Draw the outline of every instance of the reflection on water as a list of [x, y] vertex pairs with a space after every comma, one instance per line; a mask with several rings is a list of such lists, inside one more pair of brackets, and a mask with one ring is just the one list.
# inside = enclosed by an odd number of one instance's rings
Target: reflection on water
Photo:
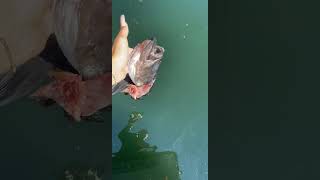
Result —
[[[115, 180], [164, 180], [180, 180], [180, 174], [177, 157], [176, 153], [171, 151], [157, 152], [157, 147], [146, 142], [149, 134], [147, 130], [143, 129], [133, 132], [132, 129], [137, 121], [142, 120], [142, 114], [138, 112], [133, 112], [130, 116], [127, 124], [120, 132], [118, 136], [122, 144], [120, 150], [112, 155], [112, 179]], [[98, 168], [73, 166], [74, 167], [68, 168], [64, 171], [64, 180], [97, 180], [109, 178], [106, 173], [105, 176], [101, 176], [103, 168], [99, 167]]]
[[148, 132], [146, 129], [142, 129], [137, 132], [131, 132], [134, 125], [138, 120], [142, 119], [142, 114], [137, 112], [133, 112], [130, 116], [128, 123], [124, 129], [119, 132], [118, 136], [122, 144], [121, 148], [118, 152], [113, 154], [112, 161], [112, 179], [124, 180], [123, 179], [155, 180], [159, 179], [164, 180], [170, 179], [175, 180], [181, 179], [179, 177], [179, 171], [176, 152], [156, 152], [157, 146], [150, 145], [146, 141], [148, 137]]
[[142, 114], [137, 112], [133, 112], [130, 116], [127, 126], [118, 134], [118, 136], [122, 144], [121, 148], [120, 148], [119, 152], [115, 153], [114, 152], [115, 158], [113, 159], [126, 159], [124, 160], [132, 159], [136, 159], [143, 151], [144, 153], [145, 154], [154, 153], [158, 147], [154, 146], [150, 146], [147, 142], [144, 141], [148, 138], [148, 132], [145, 128], [135, 133], [131, 132], [135, 122], [142, 118]]
[[69, 170], [65, 170], [64, 175], [65, 180], [101, 180], [101, 177], [99, 177], [98, 172], [97, 170], [93, 169], [73, 169]]

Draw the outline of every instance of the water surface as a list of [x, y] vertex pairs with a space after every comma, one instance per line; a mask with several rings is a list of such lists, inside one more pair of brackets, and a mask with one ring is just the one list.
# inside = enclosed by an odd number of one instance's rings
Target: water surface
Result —
[[208, 118], [207, 99], [208, 95], [207, 86], [208, 39], [207, 10], [207, 1], [175, 0], [176, 1], [167, 0], [163, 1], [149, 0], [140, 0], [132, 1], [118, 0], [113, 2], [113, 38], [119, 30], [119, 18], [121, 14], [125, 14], [130, 30], [129, 43], [132, 48], [138, 43], [149, 37], [155, 36], [158, 40], [159, 45], [163, 46], [166, 50], [156, 83], [150, 95], [145, 97], [139, 101], [133, 101], [129, 96], [117, 95], [113, 97], [112, 123], [113, 133], [113, 144], [112, 148], [113, 152], [117, 152], [121, 145], [117, 135], [120, 131], [127, 123], [129, 114], [133, 111], [139, 111], [144, 113], [144, 117], [137, 125], [136, 129], [144, 128], [149, 131], [149, 143], [158, 146], [158, 151], [173, 151], [177, 153], [182, 180], [199, 180], [208, 179], [207, 157], [208, 133], [207, 128]]

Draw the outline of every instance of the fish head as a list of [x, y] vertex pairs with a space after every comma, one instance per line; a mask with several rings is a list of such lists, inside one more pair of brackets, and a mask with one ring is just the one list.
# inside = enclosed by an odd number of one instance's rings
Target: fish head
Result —
[[158, 71], [164, 52], [164, 48], [161, 47], [157, 45], [155, 37], [144, 41], [136, 46], [133, 50], [130, 56], [128, 63], [128, 72], [129, 76], [133, 82], [136, 86], [141, 86], [149, 84], [154, 80]]

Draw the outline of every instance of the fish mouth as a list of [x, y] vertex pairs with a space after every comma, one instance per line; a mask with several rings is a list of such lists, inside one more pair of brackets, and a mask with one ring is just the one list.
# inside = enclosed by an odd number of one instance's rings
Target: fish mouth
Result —
[[144, 45], [144, 50], [143, 48], [141, 58], [145, 58], [145, 60], [150, 61], [158, 61], [162, 59], [164, 52], [164, 48], [160, 46], [157, 45], [157, 39], [154, 37], [153, 37], [148, 40], [145, 41], [146, 45]]
[[156, 47], [156, 44], [157, 42], [155, 38], [151, 39], [153, 40], [147, 40], [142, 43], [142, 53], [141, 58], [148, 60], [149, 60], [149, 56]]

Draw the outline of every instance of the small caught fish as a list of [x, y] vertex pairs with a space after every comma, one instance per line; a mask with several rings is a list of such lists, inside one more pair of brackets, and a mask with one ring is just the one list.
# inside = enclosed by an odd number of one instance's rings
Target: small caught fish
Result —
[[[111, 82], [112, 74], [108, 73], [103, 74], [91, 79], [83, 79], [81, 75], [68, 72], [52, 72], [51, 75], [54, 79], [54, 81], [38, 90], [31, 96], [36, 99], [52, 99], [65, 109], [66, 112], [72, 116], [75, 120], [80, 121], [84, 117], [91, 116], [99, 110], [104, 108], [111, 104]], [[119, 82], [118, 88], [121, 92], [129, 94], [135, 100], [140, 98], [148, 93], [152, 87], [155, 81], [157, 72], [159, 68], [164, 51], [164, 49], [156, 44], [156, 39], [146, 40], [136, 46], [131, 53], [128, 63], [128, 77], [126, 80]]]
[[112, 30], [111, 21], [112, 23], [111, 0], [100, 0], [90, 1], [82, 0], [78, 1], [68, 0], [58, 0], [54, 2], [53, 15], [55, 17], [54, 30], [57, 42], [67, 60], [78, 74], [69, 71], [65, 72], [56, 72], [52, 73], [54, 81], [47, 85], [37, 90], [31, 97], [38, 99], [51, 99], [58, 103], [69, 114], [76, 120], [79, 121], [84, 117], [91, 116], [99, 110], [111, 105], [112, 101], [111, 90], [112, 75], [111, 52], [106, 49], [111, 49], [112, 45], [111, 36], [106, 36], [106, 34], [110, 34]]
[[[0, 46], [0, 57], [7, 57], [2, 54], [9, 48], [15, 56], [25, 54], [18, 63], [16, 71], [1, 73], [6, 69], [0, 68], [0, 106], [6, 105], [23, 97], [30, 96], [37, 99], [44, 100], [53, 100], [63, 107], [75, 120], [80, 120], [82, 116], [90, 116], [97, 111], [111, 105], [111, 86], [112, 79], [111, 73], [112, 69], [111, 56], [111, 51], [106, 51], [112, 47], [112, 36], [105, 36], [112, 33], [112, 7], [111, 0], [96, 0], [92, 1], [82, 0], [53, 0], [55, 1], [45, 0], [44, 4], [47, 9], [43, 9], [40, 5], [28, 10], [31, 12], [35, 11], [39, 13], [33, 15], [31, 20], [25, 19], [18, 22], [16, 18], [10, 19], [16, 26], [22, 28], [21, 32], [16, 30], [12, 33], [0, 33], [6, 35], [2, 38], [8, 42]], [[53, 81], [48, 75], [48, 71], [55, 71], [57, 68], [65, 72], [52, 73]], [[34, 30], [34, 19], [39, 20], [39, 27]], [[33, 43], [32, 46], [21, 46], [21, 42]], [[42, 11], [46, 11], [48, 17], [43, 20], [40, 17], [44, 15]], [[45, 41], [51, 33], [55, 38], [49, 38], [45, 47]], [[10, 25], [7, 25], [6, 31], [10, 32]], [[16, 12], [21, 12], [19, 11], [20, 6], [16, 6]], [[14, 0], [14, 5], [19, 5], [18, 1]], [[31, 26], [32, 31], [25, 32]], [[27, 41], [20, 41], [30, 37]], [[23, 48], [21, 49], [17, 51], [18, 46]], [[11, 61], [16, 62], [17, 58]], [[7, 5], [5, 8], [12, 7]], [[13, 38], [17, 36], [21, 38]], [[4, 60], [12, 58], [9, 57]]]
[[[0, 2], [0, 9], [5, 15], [0, 17], [2, 24], [0, 31], [0, 107], [8, 104], [30, 95], [36, 90], [52, 80], [48, 75], [48, 71], [53, 71], [57, 68], [61, 70], [78, 74], [85, 80], [99, 79], [103, 76], [110, 74], [112, 70], [111, 55], [111, 51], [107, 51], [112, 48], [112, 37], [107, 35], [112, 33], [112, 0], [96, 0], [92, 1], [82, 0], [32, 0], [32, 2], [22, 2], [17, 0]], [[109, 78], [107, 83], [111, 94], [112, 78]], [[19, 27], [13, 32], [12, 27]], [[36, 5], [30, 7], [30, 3]], [[107, 103], [111, 104], [111, 100]]]
[[117, 93], [122, 92], [130, 95], [134, 99], [136, 100], [148, 94], [154, 84], [159, 67], [162, 61], [163, 55], [165, 51], [163, 47], [158, 46], [155, 37], [144, 41], [136, 46], [131, 53], [128, 63], [128, 75], [125, 80], [122, 81], [116, 85], [112, 89], [113, 95]]

